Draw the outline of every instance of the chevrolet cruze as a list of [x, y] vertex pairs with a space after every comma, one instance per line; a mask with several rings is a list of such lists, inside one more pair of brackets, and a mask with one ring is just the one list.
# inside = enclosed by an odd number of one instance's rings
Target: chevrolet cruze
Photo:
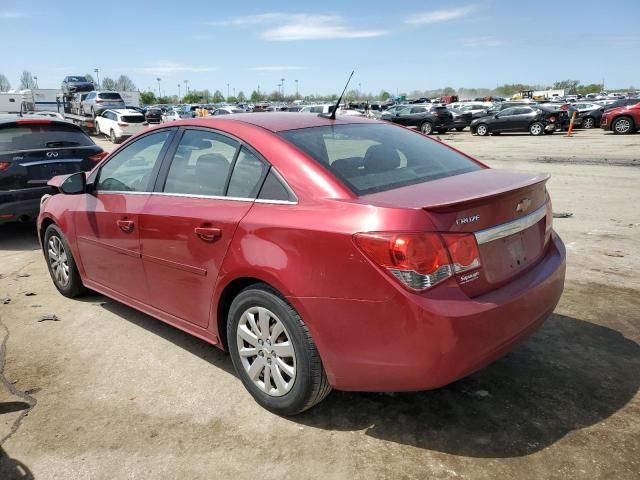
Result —
[[357, 391], [400, 391], [434, 389], [470, 374], [505, 354], [530, 334], [551, 314], [563, 290], [566, 251], [552, 227], [551, 202], [545, 186], [548, 176], [495, 170], [437, 141], [402, 127], [364, 118], [285, 113], [258, 113], [180, 121], [150, 129], [128, 140], [90, 172], [57, 177], [50, 182], [56, 193], [44, 199], [38, 224], [44, 255], [55, 286], [64, 296], [75, 297], [89, 288], [144, 312], [228, 351], [239, 377], [256, 401], [275, 413], [292, 415], [314, 406], [335, 389]]

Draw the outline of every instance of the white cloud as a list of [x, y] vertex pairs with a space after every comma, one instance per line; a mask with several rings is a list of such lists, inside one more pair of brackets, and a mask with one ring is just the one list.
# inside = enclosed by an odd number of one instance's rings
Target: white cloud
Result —
[[159, 61], [157, 62], [145, 64], [141, 66], [129, 68], [125, 67], [112, 69], [115, 70], [150, 74], [159, 75], [166, 75], [174, 73], [187, 72], [206, 72], [218, 70], [216, 69], [218, 68], [204, 65], [187, 65], [170, 61]]
[[261, 66], [251, 67], [246, 70], [253, 71], [286, 71], [303, 70], [305, 67], [297, 66], [282, 66], [275, 65], [271, 66]]
[[0, 19], [15, 19], [27, 17], [27, 14], [22, 12], [12, 11], [0, 11]]
[[433, 10], [429, 12], [417, 13], [405, 18], [404, 23], [407, 24], [420, 25], [438, 23], [457, 19], [465, 16], [472, 12], [476, 7], [472, 5], [463, 7], [448, 9]]
[[343, 18], [336, 15], [297, 14], [273, 13], [262, 14], [239, 17], [227, 20], [211, 22], [206, 23], [212, 26], [235, 26], [264, 25], [269, 27], [261, 33], [261, 37], [267, 40], [278, 41], [313, 40], [318, 39], [343, 39], [376, 37], [388, 34], [388, 30], [366, 29], [359, 29], [346, 26]]
[[504, 41], [491, 36], [485, 36], [481, 37], [474, 37], [466, 38], [462, 39], [462, 45], [466, 47], [473, 48], [494, 47], [505, 46], [507, 43]]

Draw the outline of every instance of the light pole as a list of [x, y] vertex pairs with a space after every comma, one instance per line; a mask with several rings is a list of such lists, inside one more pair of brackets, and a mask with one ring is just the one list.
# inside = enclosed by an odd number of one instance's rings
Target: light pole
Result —
[[284, 85], [285, 79], [283, 78], [281, 78], [282, 92], [282, 96], [284, 100], [285, 91], [284, 89]]
[[295, 81], [294, 79], [296, 86], [296, 98], [297, 100], [299, 96], [298, 89], [299, 80], [297, 78]]
[[277, 84], [278, 94], [279, 95], [282, 97], [282, 93], [281, 89], [282, 85], [281, 84]]
[[35, 84], [35, 88], [38, 89], [38, 79], [37, 75], [34, 75], [33, 77]]
[[161, 97], [162, 96], [161, 91], [161, 79], [162, 78], [158, 77], [156, 79], [158, 83], [158, 87], [159, 97]]
[[99, 90], [100, 86], [99, 71], [99, 69], [98, 68], [94, 68], [94, 72], [96, 75], [97, 83], [97, 87]]
[[180, 89], [181, 87], [180, 83], [177, 84], [178, 92], [178, 102], [180, 102], [181, 97], [181, 93]]
[[358, 97], [361, 98], [362, 98], [362, 94], [361, 83], [358, 83]]
[[189, 80], [184, 80], [186, 95], [190, 94], [189, 93], [189, 88], [188, 83], [189, 85]]
[[229, 86], [230, 84], [228, 83], [226, 84], [227, 88], [227, 95], [226, 99], [228, 100], [229, 96]]
[[236, 90], [234, 86], [233, 91], [234, 95], [233, 96], [235, 99], [236, 95]]

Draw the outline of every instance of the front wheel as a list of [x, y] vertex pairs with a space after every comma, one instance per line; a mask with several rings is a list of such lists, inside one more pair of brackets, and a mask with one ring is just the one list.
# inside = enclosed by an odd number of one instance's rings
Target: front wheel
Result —
[[620, 117], [614, 121], [612, 125], [612, 129], [615, 134], [627, 134], [631, 133], [633, 129], [633, 125], [632, 120], [628, 117]]
[[117, 144], [119, 143], [119, 139], [116, 135], [114, 130], [111, 130], [110, 133], [110, 140], [113, 144]]
[[56, 225], [52, 224], [47, 227], [44, 237], [44, 243], [45, 255], [49, 272], [55, 286], [62, 295], [71, 298], [76, 297], [84, 293], [86, 290], [82, 283], [76, 264], [62, 231]]
[[257, 284], [244, 289], [233, 301], [228, 315], [227, 330], [228, 346], [234, 367], [245, 387], [260, 405], [274, 413], [282, 415], [294, 415], [310, 408], [324, 399], [331, 391], [318, 351], [303, 320], [291, 305], [272, 288], [264, 284]]
[[420, 125], [420, 129], [423, 134], [428, 135], [432, 133], [433, 131], [433, 127], [432, 123], [427, 121], [428, 122], [425, 122]]
[[585, 129], [590, 129], [594, 128], [595, 124], [595, 120], [594, 119], [590, 117], [587, 117], [583, 119], [582, 126]]
[[544, 132], [544, 126], [539, 122], [533, 122], [529, 127], [529, 131], [531, 135], [538, 136], [542, 135]]
[[489, 131], [487, 125], [482, 123], [483, 124], [479, 124], [476, 128], [476, 131], [477, 135], [482, 136], [484, 136], [488, 135]]

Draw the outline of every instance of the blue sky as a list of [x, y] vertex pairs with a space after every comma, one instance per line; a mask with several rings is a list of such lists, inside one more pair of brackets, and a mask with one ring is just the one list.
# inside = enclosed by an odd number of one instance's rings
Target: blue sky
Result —
[[262, 91], [274, 91], [281, 78], [285, 78], [285, 93], [293, 93], [297, 78], [301, 94], [337, 92], [352, 69], [356, 69], [352, 87], [375, 93], [384, 88], [392, 92], [443, 87], [492, 87], [505, 83], [547, 83], [572, 77], [586, 84], [604, 82], [610, 88], [640, 87], [640, 0], [619, 0], [611, 5], [598, 1], [515, 1], [497, 0], [461, 1], [373, 0], [296, 2], [132, 1], [87, 2], [70, 0], [56, 2], [35, 0], [10, 2], [0, 0], [0, 37], [3, 43], [0, 68], [15, 88], [24, 68], [37, 75], [40, 88], [57, 88], [65, 75], [90, 73], [99, 67], [101, 78], [128, 74], [140, 89], [158, 89], [156, 77], [161, 77], [163, 94], [176, 94], [179, 82], [184, 94], [184, 79], [189, 80], [190, 88], [218, 90], [249, 93], [259, 85]]

